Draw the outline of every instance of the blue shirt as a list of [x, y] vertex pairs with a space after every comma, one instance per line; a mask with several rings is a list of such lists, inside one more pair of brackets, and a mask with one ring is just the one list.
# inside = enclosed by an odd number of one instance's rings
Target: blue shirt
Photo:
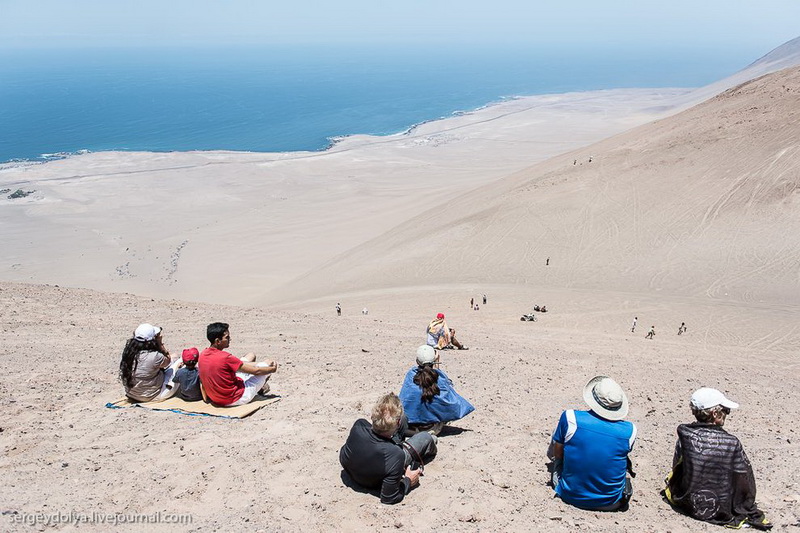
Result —
[[626, 421], [607, 421], [591, 411], [578, 411], [568, 410], [563, 412], [552, 438], [554, 442], [564, 445], [563, 470], [555, 491], [565, 502], [580, 508], [591, 509], [612, 505], [620, 500], [625, 486], [627, 457], [633, 446], [636, 436], [636, 429], [633, 423]]

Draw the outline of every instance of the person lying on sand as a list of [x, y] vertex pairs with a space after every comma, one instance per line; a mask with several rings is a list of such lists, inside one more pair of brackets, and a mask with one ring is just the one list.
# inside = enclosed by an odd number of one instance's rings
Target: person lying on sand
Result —
[[244, 405], [252, 401], [258, 393], [265, 394], [270, 389], [266, 382], [271, 374], [277, 371], [277, 364], [273, 361], [266, 363], [255, 363], [256, 355], [250, 352], [241, 359], [223, 350], [229, 347], [231, 339], [228, 324], [216, 322], [207, 326], [207, 337], [211, 345], [200, 354], [198, 363], [203, 399], [219, 406], [233, 406]]
[[153, 402], [162, 401], [175, 395], [179, 387], [174, 384], [173, 379], [178, 368], [181, 364], [181, 360], [172, 361], [169, 352], [163, 345], [162, 328], [145, 323], [137, 327], [132, 337], [127, 342], [122, 355], [119, 368], [119, 376], [124, 385], [126, 396], [134, 402]]
[[468, 348], [462, 345], [455, 337], [455, 329], [448, 327], [445, 321], [445, 315], [442, 313], [438, 313], [435, 319], [430, 322], [426, 331], [427, 337], [427, 345], [439, 349], [454, 347], [460, 350], [467, 350]]
[[416, 365], [407, 372], [399, 394], [408, 422], [408, 435], [423, 431], [429, 431], [437, 436], [446, 423], [463, 418], [474, 410], [474, 406], [455, 391], [451, 380], [441, 369], [433, 367], [440, 364], [438, 356], [432, 346], [424, 345], [416, 350]]
[[583, 397], [590, 410], [586, 411], [567, 410], [562, 413], [547, 455], [554, 462], [552, 480], [556, 494], [565, 502], [583, 509], [599, 511], [626, 511], [632, 493], [632, 484], [626, 474], [629, 465], [628, 454], [632, 449], [636, 436], [635, 424], [624, 420], [628, 412], [628, 400], [622, 388], [611, 378], [604, 376], [596, 376], [584, 388]]
[[404, 441], [403, 436], [408, 423], [400, 400], [395, 394], [390, 393], [381, 397], [372, 409], [371, 416], [372, 424], [363, 418], [355, 421], [345, 444], [340, 450], [339, 459], [343, 468], [356, 483], [366, 488], [373, 489], [380, 488], [380, 502], [388, 504], [400, 503], [412, 488], [418, 485], [425, 464], [435, 457], [437, 450], [437, 437], [427, 432], [420, 432]]
[[755, 504], [756, 490], [753, 470], [738, 438], [726, 432], [723, 428], [727, 415], [740, 406], [726, 397], [717, 389], [703, 387], [694, 392], [690, 401], [690, 408], [697, 422], [679, 425], [677, 429], [678, 438], [675, 449], [672, 472], [666, 478], [667, 486], [663, 493], [667, 500], [678, 510], [697, 519], [738, 529], [745, 525], [765, 530], [773, 527]]

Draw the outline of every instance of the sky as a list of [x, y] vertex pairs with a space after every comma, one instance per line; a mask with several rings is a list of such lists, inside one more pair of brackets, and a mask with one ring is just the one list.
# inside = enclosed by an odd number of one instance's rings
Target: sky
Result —
[[662, 47], [733, 47], [767, 51], [800, 35], [800, 0], [487, 0], [56, 0], [0, 0], [0, 46], [6, 50], [15, 48], [264, 45], [295, 45], [423, 46], [446, 45], [526, 46], [547, 44], [579, 47], [590, 45]]

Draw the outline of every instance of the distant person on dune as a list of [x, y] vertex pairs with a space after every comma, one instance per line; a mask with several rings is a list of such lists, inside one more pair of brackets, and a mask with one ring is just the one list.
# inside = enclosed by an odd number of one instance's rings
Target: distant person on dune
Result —
[[380, 489], [380, 499], [382, 503], [393, 504], [401, 502], [411, 489], [418, 485], [425, 465], [433, 459], [437, 452], [437, 437], [428, 432], [420, 432], [407, 439], [402, 438], [408, 425], [401, 402], [395, 394], [390, 393], [381, 397], [372, 409], [371, 416], [371, 423], [365, 419], [358, 419], [352, 427], [346, 442], [340, 450], [339, 456], [340, 464], [354, 482], [368, 489]]
[[684, 322], [683, 321], [679, 327], [677, 334], [680, 335], [681, 335], [686, 332], [687, 329]]
[[655, 335], [655, 331], [654, 326], [651, 326], [651, 327], [646, 335], [646, 339], [650, 339], [651, 340], [653, 339]]
[[772, 525], [755, 504], [756, 486], [752, 467], [738, 438], [726, 432], [723, 428], [727, 415], [739, 405], [725, 397], [723, 393], [716, 389], [704, 387], [693, 392], [689, 405], [697, 422], [679, 425], [677, 429], [678, 438], [675, 448], [672, 471], [666, 478], [667, 486], [663, 493], [669, 502], [677, 509], [696, 519], [737, 529], [748, 526], [763, 530], [771, 529]]
[[583, 397], [586, 404], [590, 407], [589, 411], [566, 410], [562, 413], [548, 450], [548, 456], [553, 462], [552, 480], [556, 494], [565, 502], [583, 509], [599, 511], [626, 511], [632, 492], [632, 486], [627, 474], [630, 469], [629, 454], [633, 447], [637, 431], [633, 423], [624, 420], [628, 412], [628, 399], [621, 387], [611, 378], [604, 376], [596, 376], [584, 388]]
[[135, 402], [155, 402], [162, 401], [171, 397], [177, 393], [179, 388], [174, 382], [175, 374], [181, 364], [181, 359], [172, 361], [169, 351], [163, 346], [163, 328], [144, 323], [138, 326], [124, 348], [119, 367], [119, 376], [124, 386], [127, 398]]
[[337, 311], [337, 316], [341, 316], [342, 308], [341, 309], [340, 303], [337, 303], [335, 307], [336, 313]]
[[399, 394], [407, 418], [410, 432], [429, 431], [437, 435], [446, 423], [460, 419], [474, 411], [474, 406], [455, 391], [451, 380], [441, 369], [436, 368], [439, 364], [439, 358], [432, 346], [422, 345], [416, 350], [416, 365], [407, 372]]
[[437, 349], [445, 349], [450, 347], [454, 347], [460, 350], [467, 350], [468, 348], [462, 345], [455, 337], [455, 329], [449, 328], [445, 320], [445, 315], [442, 313], [438, 313], [435, 319], [430, 322], [426, 331], [427, 341], [427, 345], [431, 346]]
[[483, 305], [486, 305], [487, 303], [487, 298], [486, 294], [483, 294], [482, 301]]
[[635, 332], [635, 329], [637, 325], [638, 317], [635, 316], [632, 322], [631, 331], [631, 332]]
[[251, 402], [258, 393], [265, 394], [269, 389], [267, 382], [271, 374], [277, 371], [277, 364], [273, 361], [269, 363], [257, 363], [255, 354], [249, 353], [240, 359], [224, 350], [229, 347], [231, 340], [228, 324], [217, 322], [207, 326], [207, 337], [211, 345], [200, 354], [198, 364], [202, 391], [204, 399], [222, 407], [244, 405]]

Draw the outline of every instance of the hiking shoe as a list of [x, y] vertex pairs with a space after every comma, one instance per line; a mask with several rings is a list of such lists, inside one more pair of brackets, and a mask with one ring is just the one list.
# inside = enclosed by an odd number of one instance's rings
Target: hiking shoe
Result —
[[436, 423], [429, 429], [426, 431], [429, 433], [433, 436], [434, 443], [438, 442], [438, 436], [439, 434], [442, 430], [446, 423], [442, 422], [437, 422], [439, 423]]
[[262, 389], [257, 393], [262, 396], [266, 396], [269, 392], [270, 391], [270, 387], [268, 383], [266, 383]]

